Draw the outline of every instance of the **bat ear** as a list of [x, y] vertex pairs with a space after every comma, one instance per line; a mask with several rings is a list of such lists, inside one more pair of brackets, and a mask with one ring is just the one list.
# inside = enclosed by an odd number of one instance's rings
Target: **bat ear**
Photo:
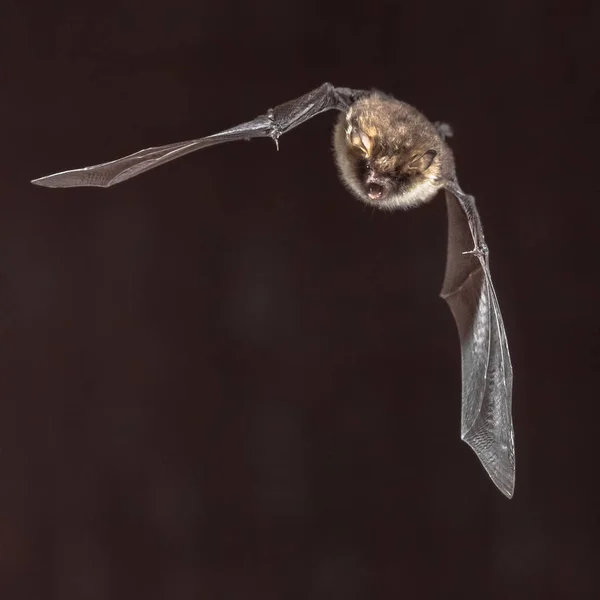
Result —
[[409, 168], [416, 170], [423, 173], [430, 167], [437, 153], [435, 150], [430, 149], [420, 155], [413, 159], [409, 165]]

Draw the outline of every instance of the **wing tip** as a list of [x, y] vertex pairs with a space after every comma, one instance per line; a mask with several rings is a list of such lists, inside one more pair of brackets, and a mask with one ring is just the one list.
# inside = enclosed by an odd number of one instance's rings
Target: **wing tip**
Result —
[[514, 495], [514, 490], [515, 484], [514, 473], [513, 476], [509, 478], [509, 481], [507, 482], [496, 479], [490, 475], [490, 477], [496, 486], [503, 495], [508, 499], [512, 499]]
[[54, 188], [72, 187], [74, 184], [72, 176], [74, 171], [68, 171], [53, 174], [38, 178], [30, 181], [33, 184], [41, 187]]
[[55, 187], [49, 180], [53, 176], [47, 176], [35, 179], [34, 179], [30, 181], [31, 184], [42, 187]]
[[91, 177], [85, 177], [86, 169], [78, 169], [76, 170], [66, 171], [57, 173], [31, 180], [30, 183], [37, 186], [49, 188], [91, 187], [100, 187], [104, 188], [109, 187], [119, 180], [115, 178], [107, 182], [103, 181], [99, 178], [95, 180]]
[[495, 485], [502, 494], [509, 499], [513, 499], [516, 478], [515, 474], [514, 455], [514, 449], [506, 446], [503, 451], [494, 452], [494, 456], [490, 460], [489, 451], [484, 454], [479, 446], [474, 443], [468, 432], [460, 437], [474, 452], [490, 478]]

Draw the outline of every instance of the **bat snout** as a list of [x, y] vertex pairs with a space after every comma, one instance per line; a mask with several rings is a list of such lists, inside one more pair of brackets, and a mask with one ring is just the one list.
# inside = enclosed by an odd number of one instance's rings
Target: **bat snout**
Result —
[[371, 201], [376, 202], [383, 200], [387, 196], [389, 195], [390, 189], [390, 183], [388, 179], [375, 171], [371, 170], [366, 177], [364, 184], [364, 189], [367, 196]]
[[368, 197], [372, 200], [379, 200], [384, 194], [385, 188], [380, 184], [375, 182], [371, 182], [367, 184], [367, 193]]

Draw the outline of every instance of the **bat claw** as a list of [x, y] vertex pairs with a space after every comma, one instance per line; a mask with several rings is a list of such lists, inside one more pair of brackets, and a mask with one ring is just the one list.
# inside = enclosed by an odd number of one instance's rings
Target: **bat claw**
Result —
[[446, 123], [437, 121], [434, 124], [441, 138], [444, 140], [447, 138], [453, 137], [453, 131], [450, 125]]
[[473, 249], [474, 250], [462, 252], [463, 255], [473, 255], [477, 257], [483, 257], [483, 258], [487, 257], [489, 253], [489, 249], [485, 243], [481, 243], [481, 244]]
[[267, 112], [267, 116], [271, 123], [271, 130], [269, 133], [269, 135], [274, 142], [275, 142], [277, 151], [279, 151], [279, 138], [282, 133], [276, 123], [273, 109], [269, 109]]

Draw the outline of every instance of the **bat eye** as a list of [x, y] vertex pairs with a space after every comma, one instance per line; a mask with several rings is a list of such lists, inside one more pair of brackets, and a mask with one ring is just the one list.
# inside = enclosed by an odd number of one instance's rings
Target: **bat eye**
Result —
[[380, 199], [383, 194], [384, 190], [383, 186], [377, 183], [368, 183], [367, 190], [367, 194], [371, 200], [375, 200]]
[[370, 167], [370, 165], [368, 161], [364, 159], [361, 159], [356, 162], [356, 167], [358, 174], [360, 178], [366, 177]]

